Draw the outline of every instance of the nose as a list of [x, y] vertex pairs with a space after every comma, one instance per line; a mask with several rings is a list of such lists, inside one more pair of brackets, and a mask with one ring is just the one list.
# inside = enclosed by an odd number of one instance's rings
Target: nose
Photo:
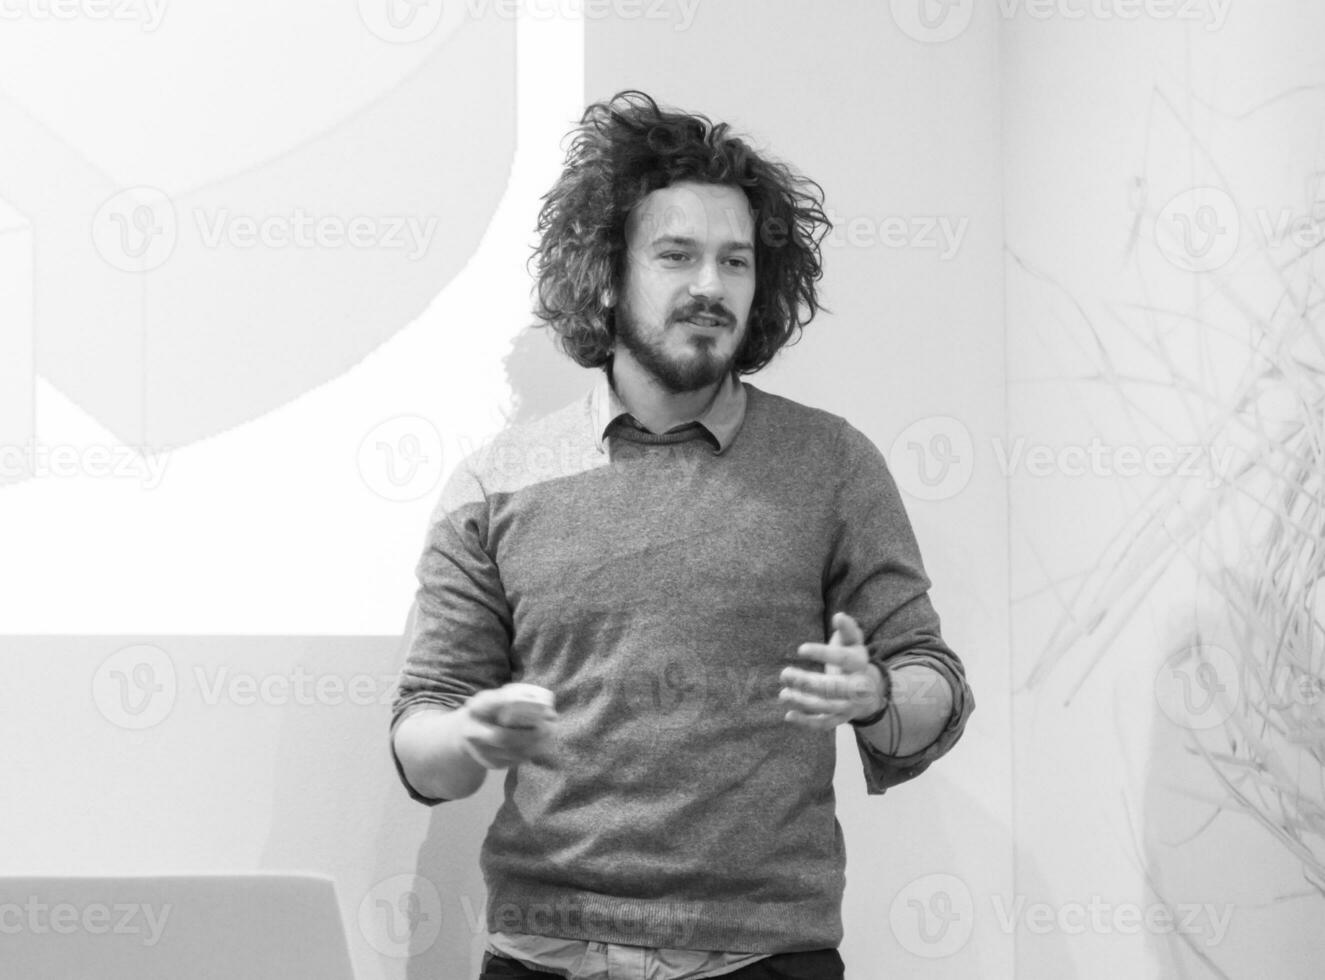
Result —
[[694, 280], [690, 283], [689, 292], [692, 297], [705, 299], [712, 303], [720, 301], [724, 295], [724, 289], [722, 279], [715, 260], [709, 259], [698, 263]]

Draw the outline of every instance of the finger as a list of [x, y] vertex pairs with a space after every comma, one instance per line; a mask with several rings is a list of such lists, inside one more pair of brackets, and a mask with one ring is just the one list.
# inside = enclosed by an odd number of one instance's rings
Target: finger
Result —
[[835, 629], [835, 637], [840, 637], [841, 644], [847, 646], [859, 645], [864, 643], [864, 636], [861, 629], [853, 617], [843, 612], [834, 613], [833, 622]]
[[851, 702], [833, 698], [828, 698], [791, 689], [785, 688], [779, 694], [779, 700], [799, 710], [810, 713], [817, 713], [840, 714], [851, 710], [855, 707]]
[[556, 720], [556, 715], [554, 710], [550, 708], [542, 708], [538, 715], [522, 717], [512, 715], [508, 708], [504, 710], [499, 706], [494, 719], [493, 723], [499, 727], [509, 730], [533, 730]]
[[496, 721], [496, 713], [504, 701], [494, 694], [492, 690], [486, 689], [477, 692], [466, 700], [465, 705], [473, 718], [493, 725]]
[[868, 664], [868, 651], [862, 646], [845, 646], [816, 643], [803, 643], [798, 648], [798, 656], [825, 664], [841, 668], [843, 672], [853, 672], [861, 670]]
[[810, 729], [823, 731], [836, 728], [841, 722], [835, 716], [820, 714], [808, 714], [792, 709], [783, 716], [786, 722]]
[[858, 703], [873, 698], [875, 686], [867, 673], [863, 671], [841, 674], [820, 673], [790, 667], [784, 669], [780, 675], [782, 685], [813, 695]]
[[489, 743], [506, 751], [526, 752], [544, 738], [550, 727], [546, 722], [533, 727], [514, 727], [492, 726]]

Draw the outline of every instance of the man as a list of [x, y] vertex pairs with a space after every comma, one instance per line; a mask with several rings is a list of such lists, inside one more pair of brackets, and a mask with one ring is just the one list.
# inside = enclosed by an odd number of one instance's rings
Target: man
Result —
[[[828, 226], [815, 185], [699, 116], [662, 110], [644, 93], [627, 92], [586, 109], [560, 180], [546, 198], [539, 220], [537, 313], [577, 363], [604, 371], [588, 396], [545, 418], [506, 430], [456, 467], [432, 516], [392, 722], [394, 761], [411, 797], [429, 806], [475, 793], [489, 769], [506, 769], [505, 797], [482, 847], [490, 941], [480, 978], [560, 976], [580, 978], [840, 978], [845, 853], [832, 789], [837, 725], [851, 723], [871, 794], [918, 775], [957, 741], [974, 706], [962, 663], [942, 639], [914, 535], [881, 453], [845, 419], [760, 390], [739, 378], [763, 367], [818, 310], [819, 243]], [[556, 705], [525, 726], [502, 723], [519, 690], [513, 681], [547, 688]]]

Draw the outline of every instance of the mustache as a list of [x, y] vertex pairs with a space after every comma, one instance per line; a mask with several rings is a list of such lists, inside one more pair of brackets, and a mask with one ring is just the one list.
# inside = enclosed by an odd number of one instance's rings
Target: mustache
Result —
[[709, 315], [720, 319], [726, 324], [732, 324], [736, 319], [721, 303], [711, 304], [703, 302], [695, 302], [684, 307], [673, 317], [677, 321], [685, 320], [698, 315]]

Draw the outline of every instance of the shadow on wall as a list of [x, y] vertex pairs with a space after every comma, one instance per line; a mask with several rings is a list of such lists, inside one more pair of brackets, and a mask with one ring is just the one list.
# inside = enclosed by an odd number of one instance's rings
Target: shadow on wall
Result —
[[586, 395], [597, 379], [599, 369], [584, 368], [565, 354], [555, 342], [557, 336], [547, 328], [528, 326], [516, 336], [504, 361], [512, 399], [513, 410], [506, 420], [508, 425], [522, 424], [539, 419]]

